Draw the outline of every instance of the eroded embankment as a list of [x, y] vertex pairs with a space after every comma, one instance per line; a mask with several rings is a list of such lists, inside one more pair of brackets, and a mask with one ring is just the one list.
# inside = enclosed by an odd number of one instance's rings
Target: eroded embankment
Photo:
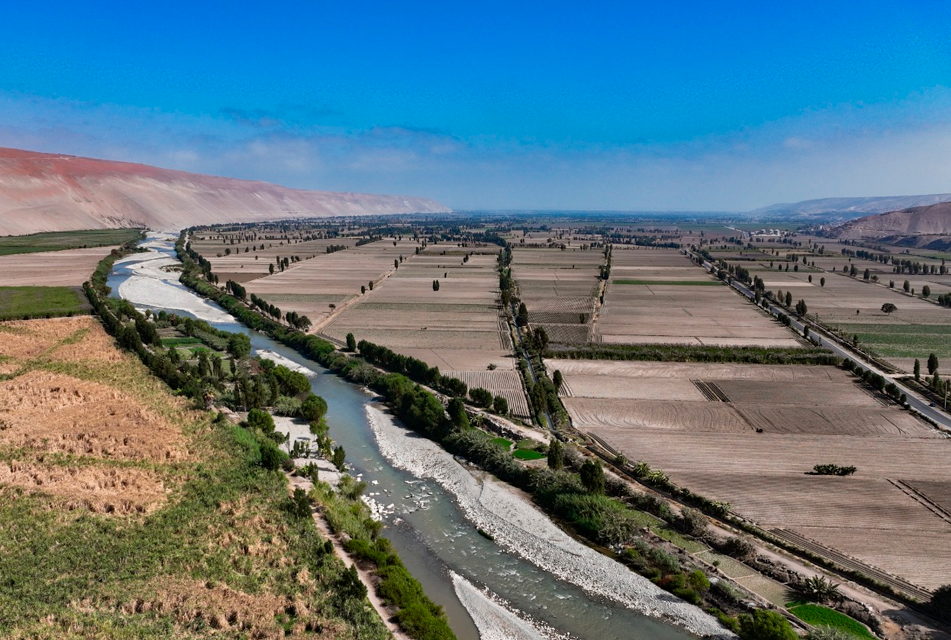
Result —
[[674, 623], [696, 635], [720, 638], [733, 637], [716, 620], [699, 609], [676, 598], [622, 565], [571, 538], [524, 497], [501, 483], [476, 478], [437, 444], [399, 425], [379, 408], [368, 406], [366, 410], [381, 452], [393, 465], [417, 476], [433, 479], [454, 497], [467, 520], [489, 533], [502, 548], [527, 560], [559, 579], [579, 587], [590, 594], [607, 598], [636, 611]]

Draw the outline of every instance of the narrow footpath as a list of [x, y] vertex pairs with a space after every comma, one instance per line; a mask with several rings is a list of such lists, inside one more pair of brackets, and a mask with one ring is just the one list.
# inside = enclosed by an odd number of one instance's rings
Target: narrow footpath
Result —
[[[368, 601], [383, 621], [386, 627], [397, 640], [413, 640], [405, 634], [393, 620], [393, 614], [376, 593], [372, 576], [353, 561], [345, 551], [338, 537], [331, 532], [329, 525], [319, 510], [313, 508], [313, 519], [316, 526], [321, 535], [332, 542], [335, 555], [342, 560], [346, 567], [354, 566], [359, 577], [366, 588]], [[312, 482], [308, 479], [287, 474], [290, 492], [293, 493], [294, 489], [300, 488], [309, 493], [313, 486]]]

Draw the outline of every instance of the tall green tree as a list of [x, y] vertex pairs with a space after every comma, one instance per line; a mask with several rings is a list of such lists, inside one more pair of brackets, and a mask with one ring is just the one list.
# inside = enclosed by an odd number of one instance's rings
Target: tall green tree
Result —
[[509, 414], [509, 408], [507, 399], [501, 396], [496, 395], [493, 400], [493, 409], [497, 414], [505, 416]]
[[935, 353], [931, 352], [929, 356], [927, 364], [928, 372], [933, 375], [939, 368], [939, 361]]
[[468, 429], [470, 425], [464, 403], [460, 398], [457, 397], [450, 400], [447, 407], [447, 412], [454, 427], [458, 429]]
[[599, 461], [588, 459], [582, 466], [580, 472], [580, 477], [583, 485], [588, 492], [594, 494], [603, 494], [605, 491], [605, 479], [603, 469]]
[[311, 393], [304, 401], [301, 407], [300, 412], [301, 416], [306, 420], [310, 422], [319, 422], [325, 416], [328, 407], [326, 401], [321, 397]]
[[529, 320], [528, 313], [526, 305], [522, 301], [519, 305], [517, 313], [516, 320], [517, 325], [523, 327], [528, 325]]
[[344, 449], [342, 445], [338, 445], [333, 449], [332, 462], [339, 472], [343, 472], [345, 468], [345, 464], [346, 454]]
[[547, 459], [548, 467], [554, 470], [558, 470], [562, 469], [564, 465], [563, 446], [560, 441], [555, 438], [552, 438], [549, 444]]
[[933, 592], [930, 603], [931, 609], [936, 616], [947, 621], [951, 621], [951, 583], [940, 587]]
[[346, 340], [347, 350], [351, 352], [356, 352], [357, 347], [357, 343], [353, 333], [348, 333], [346, 336]]
[[247, 334], [239, 333], [234, 333], [229, 336], [227, 348], [229, 355], [236, 359], [240, 359], [249, 355], [251, 350], [251, 343], [250, 338]]
[[921, 375], [921, 364], [919, 360], [915, 358], [913, 372], [916, 381], [920, 381]]

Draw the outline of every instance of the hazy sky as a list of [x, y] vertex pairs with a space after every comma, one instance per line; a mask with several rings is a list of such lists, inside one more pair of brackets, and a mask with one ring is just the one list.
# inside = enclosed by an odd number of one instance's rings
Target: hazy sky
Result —
[[0, 145], [142, 162], [172, 168], [271, 181], [292, 187], [427, 195], [456, 208], [743, 210], [777, 202], [820, 197], [951, 192], [951, 3], [939, 1], [865, 2], [466, 2], [128, 2], [16, 2], [5, 4], [0, 26]]

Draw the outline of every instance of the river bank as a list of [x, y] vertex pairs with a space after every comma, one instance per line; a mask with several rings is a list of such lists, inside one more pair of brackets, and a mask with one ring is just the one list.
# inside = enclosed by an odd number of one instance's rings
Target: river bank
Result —
[[[293, 364], [310, 378], [313, 391], [329, 400], [328, 421], [333, 439], [346, 447], [351, 473], [367, 481], [375, 497], [388, 507], [384, 518], [385, 532], [414, 576], [424, 584], [427, 593], [447, 610], [454, 630], [461, 640], [507, 636], [484, 625], [497, 615], [488, 615], [475, 597], [464, 600], [458, 594], [471, 592], [457, 588], [452, 573], [461, 576], [492, 601], [504, 602], [510, 615], [535, 628], [552, 628], [542, 636], [616, 639], [686, 640], [689, 636], [683, 629], [642, 614], [657, 614], [651, 607], [638, 608], [640, 600], [605, 598], [596, 591], [585, 591], [545, 565], [535, 564], [478, 534], [454, 494], [432, 480], [400, 468], [382, 454], [373, 434], [365, 408], [374, 399], [362, 389], [289, 348], [236, 322], [233, 317], [177, 282], [176, 262], [168, 240], [157, 239], [149, 242], [154, 253], [129, 257], [112, 275], [109, 284], [138, 308], [164, 309], [164, 284], [195, 299], [175, 298], [176, 312], [199, 317], [209, 312], [205, 305], [228, 319], [210, 321], [219, 328], [249, 334], [254, 354]], [[133, 263], [154, 260], [159, 254], [172, 262], [152, 264], [149, 270], [132, 270]], [[126, 282], [149, 277], [154, 282], [122, 287]], [[534, 542], [541, 548], [548, 544], [545, 539]], [[618, 565], [615, 570], [631, 574], [624, 566]], [[609, 564], [618, 564], [589, 550]], [[691, 607], [678, 600], [679, 606]]]
[[392, 416], [375, 406], [367, 406], [366, 412], [381, 451], [394, 465], [420, 477], [431, 478], [452, 494], [468, 520], [476, 527], [490, 534], [500, 546], [534, 564], [549, 573], [590, 593], [673, 623], [699, 636], [728, 638], [732, 636], [712, 617], [661, 589], [645, 578], [571, 538], [518, 491], [489, 477], [477, 478], [437, 444], [398, 424]]

